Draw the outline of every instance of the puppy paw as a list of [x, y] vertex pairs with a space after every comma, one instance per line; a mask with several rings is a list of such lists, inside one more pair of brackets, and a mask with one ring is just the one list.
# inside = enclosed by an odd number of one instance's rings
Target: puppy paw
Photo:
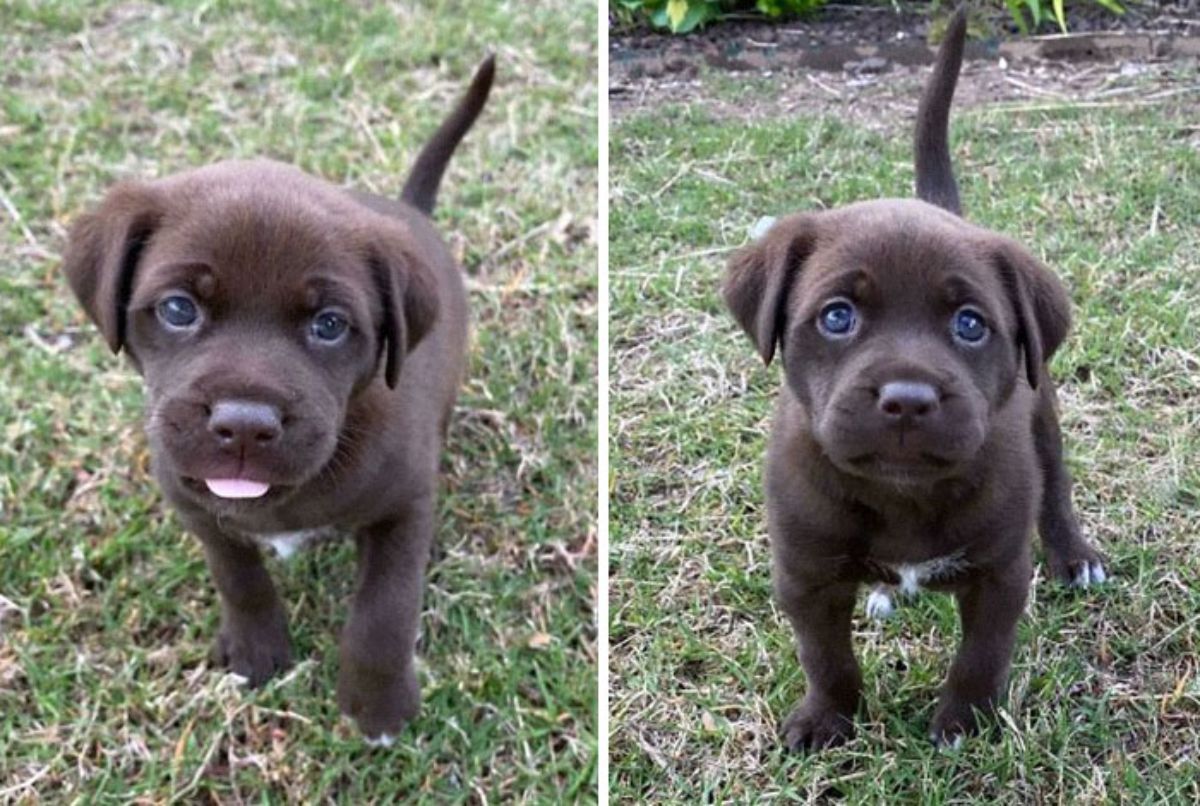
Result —
[[816, 706], [805, 700], [785, 721], [781, 730], [782, 738], [787, 749], [794, 752], [806, 752], [840, 745], [852, 738], [854, 731], [852, 716], [826, 706]]
[[1103, 583], [1109, 578], [1104, 567], [1102, 557], [1096, 551], [1085, 545], [1081, 545], [1067, 556], [1056, 556], [1048, 554], [1048, 562], [1051, 574], [1061, 582], [1071, 587], [1084, 588]]
[[396, 738], [386, 733], [382, 733], [375, 737], [370, 736], [366, 736], [364, 740], [368, 746], [375, 748], [379, 747], [388, 748], [392, 746]]
[[253, 622], [222, 625], [209, 656], [214, 665], [226, 667], [231, 673], [244, 677], [251, 687], [258, 687], [291, 665], [290, 643], [283, 617], [279, 615]]
[[342, 713], [354, 720], [370, 746], [390, 746], [405, 724], [416, 717], [420, 704], [420, 686], [412, 668], [393, 671], [384, 671], [364, 665], [343, 660], [339, 675], [337, 694], [338, 703]]
[[954, 750], [959, 748], [967, 736], [977, 733], [979, 729], [978, 715], [991, 712], [994, 707], [988, 703], [972, 703], [955, 698], [944, 698], [939, 704], [931, 725], [930, 738], [934, 745], [940, 749]]

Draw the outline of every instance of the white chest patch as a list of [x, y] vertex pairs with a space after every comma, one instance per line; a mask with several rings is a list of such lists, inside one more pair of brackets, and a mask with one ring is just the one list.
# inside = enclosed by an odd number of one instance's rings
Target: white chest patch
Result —
[[961, 551], [919, 563], [886, 566], [899, 577], [899, 584], [880, 583], [873, 587], [868, 597], [866, 611], [871, 618], [878, 620], [885, 619], [894, 612], [893, 594], [898, 593], [904, 596], [913, 596], [926, 584], [932, 581], [942, 581], [950, 579], [970, 567], [964, 556], [964, 552]]
[[333, 536], [334, 530], [327, 528], [323, 528], [286, 532], [255, 534], [251, 536], [262, 547], [271, 549], [280, 559], [287, 560], [311, 542]]

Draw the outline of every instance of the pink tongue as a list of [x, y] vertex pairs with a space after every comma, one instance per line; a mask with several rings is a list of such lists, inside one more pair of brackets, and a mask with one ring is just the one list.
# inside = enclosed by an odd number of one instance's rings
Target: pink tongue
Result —
[[267, 493], [270, 488], [270, 484], [244, 479], [206, 479], [205, 483], [210, 491], [218, 497], [235, 499], [254, 498], [260, 497]]

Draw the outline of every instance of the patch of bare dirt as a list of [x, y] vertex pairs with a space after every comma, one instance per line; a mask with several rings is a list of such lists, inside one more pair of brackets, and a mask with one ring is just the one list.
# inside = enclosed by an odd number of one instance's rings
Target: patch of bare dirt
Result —
[[[804, 112], [816, 114], [834, 112], [867, 125], [885, 126], [899, 115], [911, 117], [936, 48], [926, 43], [934, 23], [924, 7], [833, 6], [810, 20], [773, 24], [760, 21], [727, 22], [690, 37], [672, 37], [647, 31], [613, 36], [610, 46], [610, 107], [614, 117], [665, 103], [702, 102], [715, 115], [752, 119]], [[1036, 105], [1114, 105], [1169, 104], [1195, 107], [1200, 101], [1200, 0], [1133, 5], [1123, 17], [1112, 16], [1093, 4], [1069, 6], [1071, 33], [1018, 38], [1010, 19], [1000, 13], [984, 17], [976, 26], [991, 36], [969, 42], [955, 108], [1002, 102]], [[729, 98], [713, 86], [724, 75], [756, 76], [768, 80], [760, 96]]]

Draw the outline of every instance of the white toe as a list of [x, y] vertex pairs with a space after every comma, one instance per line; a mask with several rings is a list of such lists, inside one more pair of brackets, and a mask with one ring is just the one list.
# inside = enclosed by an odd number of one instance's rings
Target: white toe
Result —
[[1088, 565], [1084, 563], [1077, 572], [1073, 580], [1073, 585], [1077, 587], [1088, 587], [1091, 581], [1090, 574], [1090, 570]]
[[757, 240], [768, 232], [775, 223], [777, 219], [773, 216], [763, 216], [758, 219], [749, 231], [749, 236], [751, 240]]
[[1099, 562], [1091, 564], [1090, 569], [1091, 580], [1097, 584], [1103, 583], [1108, 579], [1104, 567]]
[[394, 737], [388, 734], [384, 733], [376, 737], [365, 737], [365, 740], [368, 745], [372, 747], [390, 747], [394, 742]]

